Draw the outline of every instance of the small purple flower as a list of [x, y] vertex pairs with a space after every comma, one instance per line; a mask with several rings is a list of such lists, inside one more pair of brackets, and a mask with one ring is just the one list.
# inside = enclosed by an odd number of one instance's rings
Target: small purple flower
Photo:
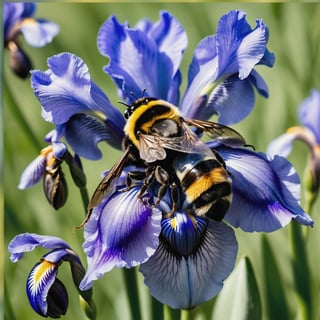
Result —
[[33, 16], [36, 10], [36, 4], [27, 2], [15, 3], [5, 2], [3, 5], [4, 40], [4, 46], [10, 51], [10, 66], [14, 73], [15, 73], [22, 78], [26, 78], [29, 74], [29, 72], [32, 68], [30, 59], [28, 57], [22, 49], [19, 43], [19, 34], [22, 33], [27, 43], [34, 47], [41, 47], [51, 42], [53, 37], [56, 36], [59, 31], [58, 25], [52, 22], [42, 19], [35, 19]]
[[27, 278], [26, 289], [29, 301], [33, 309], [42, 316], [56, 318], [60, 317], [66, 313], [68, 306], [68, 297], [66, 289], [62, 282], [57, 277], [58, 269], [62, 262], [67, 261], [70, 263], [73, 280], [82, 298], [93, 306], [91, 299], [92, 295], [92, 290], [82, 292], [78, 288], [79, 283], [85, 272], [84, 268], [77, 254], [72, 250], [68, 244], [61, 239], [56, 237], [40, 235], [28, 233], [24, 233], [16, 236], [10, 243], [8, 247], [11, 256], [10, 258], [12, 262], [18, 262], [23, 256], [24, 252], [29, 252], [40, 246], [46, 249], [50, 249], [32, 269]]

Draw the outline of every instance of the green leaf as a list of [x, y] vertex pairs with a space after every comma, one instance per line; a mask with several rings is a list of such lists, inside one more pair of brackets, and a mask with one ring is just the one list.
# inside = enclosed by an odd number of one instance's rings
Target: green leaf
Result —
[[263, 266], [264, 266], [263, 270], [264, 282], [265, 283], [266, 309], [269, 319], [291, 319], [289, 310], [287, 302], [285, 298], [286, 295], [282, 280], [276, 261], [275, 257], [273, 253], [268, 239], [264, 236], [262, 239]]
[[248, 257], [245, 257], [240, 260], [235, 269], [226, 281], [223, 289], [217, 299], [213, 312], [212, 319], [245, 320], [250, 320], [254, 319], [257, 320], [262, 319], [262, 311], [259, 291], [254, 274], [252, 266]]

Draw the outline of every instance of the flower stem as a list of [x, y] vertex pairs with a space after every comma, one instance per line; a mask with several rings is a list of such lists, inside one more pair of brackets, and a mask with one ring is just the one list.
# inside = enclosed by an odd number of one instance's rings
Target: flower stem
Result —
[[293, 222], [291, 225], [291, 235], [292, 257], [293, 273], [294, 277], [294, 281], [296, 288], [296, 292], [298, 296], [298, 300], [300, 315], [300, 319], [306, 320], [311, 319], [312, 313], [312, 297], [311, 278], [310, 269], [308, 263], [306, 248], [305, 244], [305, 240], [302, 232], [301, 225]]
[[181, 314], [181, 310], [175, 309], [173, 309], [166, 305], [164, 305], [164, 319], [167, 320], [175, 320], [180, 318]]
[[154, 298], [152, 296], [151, 301], [151, 319], [154, 320], [163, 320], [164, 318], [164, 305], [158, 301]]
[[139, 294], [138, 290], [137, 277], [135, 268], [132, 268], [128, 269], [123, 269], [124, 280], [125, 282], [127, 295], [128, 297], [129, 304], [131, 316], [131, 319], [135, 320], [136, 319], [142, 319], [141, 314], [139, 299]]

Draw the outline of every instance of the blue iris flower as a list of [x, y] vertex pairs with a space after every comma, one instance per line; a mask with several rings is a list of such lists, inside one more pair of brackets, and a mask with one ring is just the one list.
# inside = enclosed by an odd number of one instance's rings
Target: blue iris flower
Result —
[[[143, 19], [132, 29], [127, 23], [121, 24], [113, 15], [102, 26], [98, 35], [98, 47], [101, 53], [110, 59], [104, 70], [114, 80], [120, 96], [128, 105], [145, 92], [145, 96], [151, 96], [171, 102], [179, 107], [185, 118], [207, 119], [217, 114], [221, 123], [230, 125], [242, 120], [251, 112], [255, 101], [255, 90], [264, 97], [268, 96], [267, 85], [254, 68], [258, 64], [272, 67], [275, 56], [267, 50], [269, 31], [263, 20], [257, 20], [254, 30], [249, 26], [242, 11], [231, 11], [220, 19], [216, 34], [204, 38], [196, 48], [189, 68], [187, 89], [181, 99], [179, 89], [182, 79], [180, 64], [187, 45], [186, 33], [176, 18], [167, 12], [161, 12], [159, 21], [155, 23]], [[126, 188], [125, 177], [130, 168], [126, 168], [122, 176], [114, 181], [112, 190], [92, 211], [91, 217], [85, 226], [85, 241], [83, 246], [88, 258], [88, 269], [80, 285], [80, 289], [87, 290], [92, 286], [93, 282], [115, 267], [128, 267], [139, 266], [152, 295], [160, 301], [174, 308], [191, 308], [214, 297], [221, 289], [224, 281], [233, 269], [237, 253], [237, 242], [231, 227], [222, 222], [215, 222], [199, 217], [182, 205], [170, 217], [171, 200], [168, 194], [154, 208], [156, 193], [151, 189], [138, 198], [141, 187], [139, 183], [125, 193], [121, 190]], [[49, 70], [45, 71], [32, 71], [31, 81], [33, 89], [42, 106], [42, 114], [45, 119], [55, 124], [57, 140], [63, 136], [78, 155], [90, 159], [98, 159], [102, 156], [97, 146], [98, 142], [105, 141], [114, 147], [121, 149], [125, 120], [119, 111], [112, 105], [107, 97], [91, 79], [88, 68], [80, 58], [70, 53], [62, 53], [48, 59]], [[293, 219], [302, 224], [312, 226], [313, 222], [299, 205], [300, 185], [298, 176], [290, 163], [280, 156], [271, 161], [263, 154], [243, 148], [217, 147], [215, 142], [211, 142], [225, 161], [232, 180], [233, 201], [225, 220], [234, 226], [250, 232], [257, 231], [271, 232], [285, 226]]]
[[46, 249], [50, 249], [32, 269], [27, 278], [26, 290], [29, 301], [33, 309], [39, 314], [45, 317], [59, 318], [66, 313], [68, 306], [68, 297], [66, 289], [62, 282], [57, 277], [58, 269], [62, 262], [68, 261], [70, 264], [73, 280], [82, 298], [93, 307], [92, 294], [92, 290], [84, 291], [80, 291], [78, 288], [80, 281], [84, 274], [85, 270], [78, 256], [67, 243], [58, 237], [28, 233], [24, 233], [16, 236], [10, 243], [8, 248], [11, 254], [10, 258], [12, 262], [16, 262], [20, 260], [25, 252], [29, 252], [40, 246]]
[[51, 42], [54, 36], [56, 36], [59, 31], [59, 26], [52, 22], [42, 19], [37, 19], [33, 17], [36, 10], [36, 4], [27, 2], [5, 2], [3, 6], [4, 42], [4, 47], [8, 49], [10, 53], [10, 66], [15, 73], [22, 78], [26, 78], [29, 74], [29, 72], [32, 68], [30, 59], [28, 57], [21, 47], [18, 39], [21, 32], [22, 33], [27, 43], [34, 47], [41, 47]]

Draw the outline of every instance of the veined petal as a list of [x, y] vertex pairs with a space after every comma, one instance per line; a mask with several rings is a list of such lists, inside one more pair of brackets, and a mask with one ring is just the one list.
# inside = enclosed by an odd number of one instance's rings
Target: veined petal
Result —
[[320, 92], [314, 89], [311, 92], [311, 94], [308, 98], [304, 100], [299, 108], [299, 117], [302, 125], [310, 129], [313, 133], [316, 139], [317, 144], [320, 144]]
[[26, 291], [32, 308], [39, 314], [46, 317], [49, 316], [55, 318], [65, 314], [68, 306], [68, 298], [66, 290], [63, 284], [56, 277], [58, 270], [58, 265], [45, 260], [44, 260], [34, 266], [27, 279]]
[[220, 19], [217, 29], [217, 49], [219, 60], [219, 77], [226, 75], [230, 75], [235, 73], [239, 73], [239, 78], [242, 80], [248, 76], [253, 68], [262, 58], [266, 49], [266, 44], [267, 40], [266, 33], [266, 26], [261, 20], [257, 20], [256, 28], [252, 31], [250, 26], [245, 19], [246, 16], [244, 12], [240, 11], [231, 11]]
[[[175, 75], [174, 67], [170, 57], [158, 47], [158, 43], [141, 30], [129, 28], [126, 24], [120, 24], [115, 17], [110, 17], [102, 26], [99, 31], [98, 38], [98, 46], [100, 53], [106, 56], [110, 59], [109, 65], [104, 70], [112, 77], [119, 88], [121, 92], [122, 98], [131, 101], [135, 99], [134, 97], [140, 97], [144, 89], [146, 89], [146, 95], [152, 96], [172, 102], [168, 98], [168, 93], [172, 79]], [[146, 73], [146, 66], [148, 66], [148, 70]], [[158, 35], [156, 40], [160, 40]]]
[[18, 188], [21, 189], [25, 189], [30, 187], [39, 182], [41, 178], [42, 178], [45, 171], [46, 165], [46, 156], [42, 155], [40, 155], [34, 159], [26, 168], [23, 172], [20, 178], [20, 180]]
[[185, 31], [178, 20], [168, 12], [162, 11], [160, 14], [160, 20], [153, 24], [149, 22], [149, 27], [147, 33], [150, 38], [155, 40], [159, 48], [159, 52], [165, 52], [169, 56], [173, 63], [173, 74], [175, 74], [179, 69], [184, 52], [187, 46], [187, 35]]
[[48, 65], [50, 69], [45, 72], [39, 71], [32, 71], [31, 82], [35, 94], [43, 107], [42, 114], [45, 120], [55, 123], [57, 125], [65, 123], [73, 115], [77, 113], [94, 112], [101, 112], [108, 117], [112, 121], [120, 126], [125, 123], [123, 117], [119, 111], [111, 105], [108, 99], [100, 89], [91, 80], [87, 65], [78, 56], [68, 53], [63, 53], [53, 56], [48, 59]]
[[247, 149], [236, 149], [224, 147], [220, 147], [216, 149], [224, 160], [232, 178], [233, 197], [230, 208], [225, 217], [225, 220], [234, 226], [250, 232], [255, 231], [270, 232], [285, 226], [293, 219], [302, 224], [309, 226], [313, 226], [313, 221], [303, 210], [299, 205], [300, 197], [300, 183], [299, 178], [293, 167], [285, 158], [277, 156], [270, 161], [263, 153], [256, 153]]
[[112, 146], [121, 149], [121, 144], [123, 137], [123, 130], [121, 130], [111, 121], [107, 119], [105, 123], [89, 115], [83, 114], [77, 114], [72, 116], [65, 126], [65, 136], [68, 143], [79, 156], [92, 160], [96, 160], [101, 158], [102, 154], [97, 146], [99, 142], [104, 141], [108, 143]]
[[32, 233], [23, 233], [25, 234], [20, 234], [14, 237], [9, 244], [8, 249], [11, 254], [10, 258], [12, 262], [16, 262], [22, 258], [24, 252], [29, 252], [33, 250], [37, 247], [40, 246], [47, 249], [56, 249], [61, 248], [66, 249], [70, 249], [69, 245], [61, 239], [57, 237], [44, 235], [40, 235]]
[[29, 18], [24, 20], [21, 27], [21, 31], [23, 34], [27, 43], [32, 46], [37, 47], [41, 47], [51, 42], [53, 38], [58, 34], [59, 30], [59, 26], [55, 23], [48, 21], [40, 19], [31, 19]]
[[179, 309], [188, 309], [200, 304], [214, 297], [221, 289], [225, 280], [233, 269], [237, 254], [237, 242], [233, 230], [223, 223], [212, 221], [208, 221], [202, 237], [198, 244], [197, 248], [189, 255], [182, 256], [173, 251], [168, 242], [162, 239], [159, 246], [154, 255], [149, 258], [148, 261], [140, 265], [140, 270], [143, 274], [145, 278], [145, 283], [150, 289], [151, 295], [161, 302], [168, 305], [172, 308]]
[[92, 283], [114, 267], [133, 267], [147, 260], [154, 252], [158, 245], [160, 230], [161, 211], [155, 209], [143, 204], [148, 202], [148, 194], [141, 199], [136, 198], [141, 187], [135, 187], [126, 192], [117, 191], [108, 197], [98, 206], [93, 209], [91, 217], [85, 226], [85, 242], [83, 246], [88, 258], [88, 269], [85, 276], [80, 285], [81, 290], [85, 290], [91, 287]]
[[250, 82], [248, 79], [240, 80], [237, 76], [233, 76], [226, 79], [215, 88], [209, 96], [205, 104], [199, 107], [196, 114], [196, 118], [205, 119], [209, 119], [214, 114], [219, 115], [218, 122], [226, 125], [230, 125], [238, 122], [245, 118], [253, 109], [255, 101], [254, 91]]

